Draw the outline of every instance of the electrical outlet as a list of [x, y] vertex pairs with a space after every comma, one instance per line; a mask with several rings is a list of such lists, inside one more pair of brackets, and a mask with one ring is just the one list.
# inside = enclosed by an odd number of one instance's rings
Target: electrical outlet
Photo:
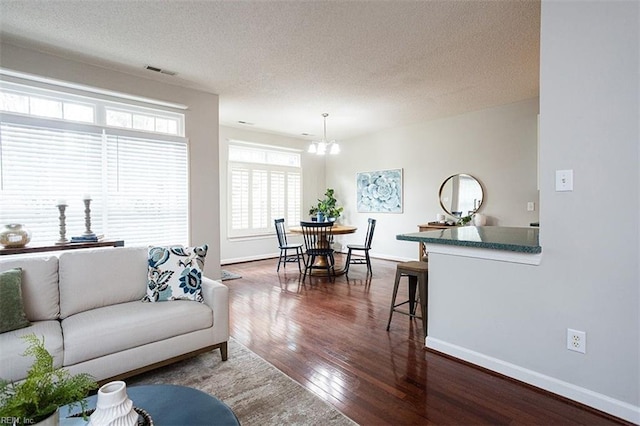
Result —
[[572, 329], [567, 329], [567, 349], [585, 354], [586, 352], [586, 332]]
[[527, 211], [529, 211], [530, 212], [535, 211], [535, 202], [527, 202]]

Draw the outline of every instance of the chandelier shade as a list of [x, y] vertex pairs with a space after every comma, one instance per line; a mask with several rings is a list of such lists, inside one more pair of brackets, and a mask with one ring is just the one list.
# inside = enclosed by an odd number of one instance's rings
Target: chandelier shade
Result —
[[323, 139], [316, 141], [312, 141], [308, 149], [308, 153], [319, 155], [325, 155], [328, 149], [330, 155], [340, 154], [340, 147], [338, 143], [334, 140], [328, 141], [326, 135], [326, 119], [329, 115], [327, 112], [322, 114], [324, 121], [324, 128]]

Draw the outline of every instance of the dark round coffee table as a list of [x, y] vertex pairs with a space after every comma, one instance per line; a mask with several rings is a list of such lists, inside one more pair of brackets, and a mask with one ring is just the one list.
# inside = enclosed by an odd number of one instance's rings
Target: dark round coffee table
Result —
[[[196, 426], [231, 425], [236, 426], [240, 424], [232, 410], [220, 400], [197, 389], [175, 385], [142, 385], [127, 387], [127, 393], [134, 406], [145, 410], [150, 416], [155, 426], [183, 426], [192, 425]], [[69, 412], [68, 406], [63, 406], [60, 411], [61, 424], [66, 424], [62, 420], [80, 411], [76, 405], [74, 412]], [[87, 397], [88, 409], [95, 409], [97, 395]]]

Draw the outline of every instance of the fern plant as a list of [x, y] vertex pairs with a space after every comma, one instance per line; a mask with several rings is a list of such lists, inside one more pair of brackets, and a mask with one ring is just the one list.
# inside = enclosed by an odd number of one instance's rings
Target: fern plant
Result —
[[86, 403], [84, 399], [90, 391], [97, 388], [97, 384], [91, 375], [84, 373], [73, 375], [63, 368], [54, 368], [52, 355], [47, 351], [44, 345], [44, 337], [41, 341], [34, 333], [22, 337], [29, 344], [23, 356], [31, 356], [36, 359], [28, 372], [25, 380], [17, 383], [0, 380], [0, 418], [17, 418], [28, 419], [34, 423], [43, 420], [55, 412], [59, 406], [80, 404], [83, 413], [86, 409]]

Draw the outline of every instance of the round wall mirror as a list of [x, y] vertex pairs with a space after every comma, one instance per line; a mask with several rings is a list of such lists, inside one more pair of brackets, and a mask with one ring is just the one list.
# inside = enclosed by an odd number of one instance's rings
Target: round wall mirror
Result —
[[441, 207], [449, 214], [458, 218], [470, 215], [478, 211], [483, 202], [484, 195], [482, 186], [477, 179], [470, 175], [466, 174], [457, 174], [449, 177], [442, 184], [439, 191], [439, 198]]

